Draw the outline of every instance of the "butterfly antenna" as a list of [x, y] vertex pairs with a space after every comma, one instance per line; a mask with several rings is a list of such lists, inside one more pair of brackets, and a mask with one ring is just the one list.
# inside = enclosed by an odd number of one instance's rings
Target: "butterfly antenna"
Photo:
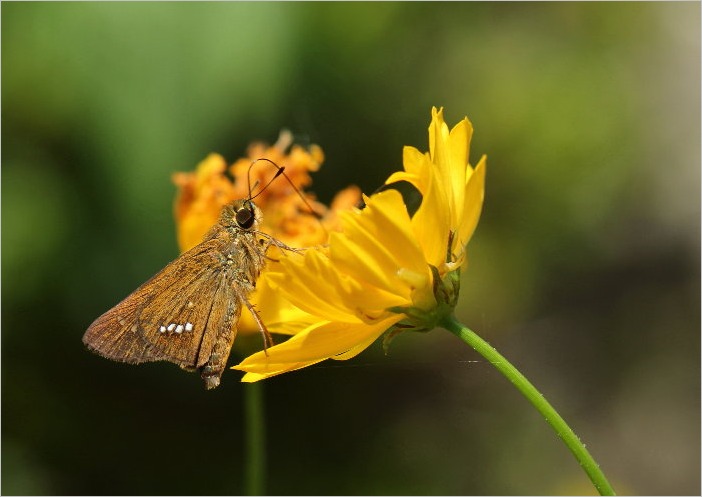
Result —
[[301, 192], [294, 184], [288, 176], [284, 173], [285, 167], [280, 166], [270, 159], [264, 158], [260, 158], [253, 161], [249, 168], [248, 175], [249, 188], [250, 188], [250, 173], [254, 164], [259, 161], [265, 161], [277, 168], [277, 171], [271, 180], [255, 195], [251, 197], [251, 189], [249, 189], [249, 194], [250, 200], [252, 200], [258, 196], [278, 177], [282, 175], [301, 199], [309, 210], [311, 214], [315, 216], [319, 221], [323, 217], [314, 209]]
[[[267, 159], [255, 159], [250, 165], [247, 172], [247, 185], [249, 193], [248, 200], [252, 200], [260, 195], [283, 171], [284, 169], [273, 162]], [[252, 188], [251, 183], [251, 171], [254, 165], [261, 160], [265, 160], [274, 164], [278, 169], [278, 170], [274, 176], [256, 195], [252, 195], [253, 190], [259, 184], [258, 179], [254, 184]]]

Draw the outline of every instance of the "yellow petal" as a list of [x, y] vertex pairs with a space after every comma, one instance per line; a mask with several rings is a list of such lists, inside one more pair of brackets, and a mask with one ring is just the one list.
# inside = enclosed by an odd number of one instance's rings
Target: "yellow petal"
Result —
[[430, 172], [431, 164], [428, 154], [423, 154], [414, 147], [406, 146], [403, 149], [403, 163], [404, 171], [399, 171], [391, 174], [384, 184], [389, 184], [400, 181], [406, 181], [410, 183], [418, 189], [422, 193], [426, 192], [427, 185], [429, 180], [428, 176]]
[[464, 208], [464, 197], [466, 181], [466, 168], [468, 164], [468, 160], [469, 148], [473, 130], [471, 124], [466, 117], [451, 130], [446, 146], [448, 147], [447, 154], [449, 158], [449, 166], [448, 175], [445, 179], [448, 185], [449, 199], [452, 217], [451, 222], [453, 227], [457, 228], [460, 222]]
[[424, 270], [426, 265], [423, 255], [412, 230], [412, 223], [403, 201], [400, 193], [394, 190], [388, 190], [372, 196], [367, 202], [367, 206], [359, 216], [343, 216], [342, 225], [347, 236], [358, 243], [363, 243], [390, 254], [396, 262], [397, 267], [405, 267], [420, 272]]
[[[284, 373], [310, 366], [322, 361], [311, 361], [307, 362], [278, 364], [270, 364], [266, 372], [260, 373], [249, 372], [244, 375], [241, 380], [242, 382], [251, 383]], [[237, 369], [236, 366], [231, 369]]]
[[[304, 329], [315, 321], [313, 317], [284, 298], [282, 292], [274, 289], [266, 271], [264, 271], [258, 281], [255, 291], [250, 295], [249, 299], [256, 308], [261, 319], [271, 333], [294, 334]], [[258, 326], [253, 319], [247, 309], [244, 309], [241, 316], [243, 325], [248, 329], [258, 330]]]
[[430, 159], [434, 166], [433, 171], [440, 180], [441, 188], [447, 193], [448, 207], [447, 211], [450, 216], [452, 221], [455, 221], [454, 203], [455, 197], [452, 192], [453, 178], [454, 175], [453, 170], [452, 157], [450, 145], [450, 133], [447, 125], [443, 119], [443, 109], [441, 109], [433, 115], [433, 119], [430, 128], [430, 145], [433, 144], [430, 149]]
[[432, 109], [432, 120], [429, 127], [429, 150], [431, 161], [438, 166], [442, 174], [446, 172], [446, 162], [448, 159], [446, 156], [446, 148], [444, 144], [447, 140], [449, 135], [449, 131], [443, 116], [443, 108], [436, 109], [434, 106]]
[[267, 275], [270, 281], [290, 302], [304, 311], [331, 321], [358, 321], [354, 313], [350, 312], [341, 296], [342, 293], [350, 293], [349, 288], [354, 282], [340, 274], [332, 265], [328, 257], [315, 248], [306, 251], [301, 261], [299, 256], [295, 255], [282, 258], [280, 262], [282, 267], [281, 272], [271, 272]]
[[[344, 235], [332, 236], [330, 257], [337, 268], [362, 283], [356, 291], [348, 295], [348, 308], [357, 307], [374, 310], [383, 310], [391, 307], [411, 305], [419, 301], [428, 306], [427, 295], [431, 294], [431, 273], [421, 248], [412, 231], [412, 224], [399, 192], [390, 190], [373, 196], [367, 200], [367, 208], [360, 213], [348, 214], [343, 221]], [[377, 312], [371, 316], [379, 316]]]
[[413, 147], [405, 146], [403, 149], [403, 167], [408, 174], [412, 174], [417, 177], [419, 182], [415, 186], [421, 191], [423, 191], [422, 187], [428, 179], [428, 170], [427, 168], [431, 163], [429, 154], [423, 153]]
[[342, 354], [362, 344], [368, 345], [372, 342], [397, 321], [397, 315], [389, 315], [389, 317], [372, 324], [358, 323], [338, 323], [326, 321], [321, 321], [283, 343], [267, 349], [267, 354], [262, 351], [245, 358], [235, 369], [257, 373], [264, 373], [269, 372], [271, 368], [279, 369], [281, 365], [323, 360]]
[[448, 212], [448, 200], [445, 192], [441, 187], [442, 178], [438, 175], [438, 171], [434, 170], [431, 179], [427, 193], [423, 197], [421, 205], [412, 219], [412, 227], [416, 237], [422, 247], [425, 263], [438, 267], [445, 261], [449, 234], [451, 227]]
[[369, 238], [360, 239], [356, 242], [340, 233], [331, 233], [330, 238], [330, 258], [338, 269], [351, 275], [357, 280], [372, 287], [377, 287], [387, 291], [393, 291], [393, 283], [390, 278], [393, 273], [388, 273], [387, 269], [395, 267], [395, 260], [386, 248]]
[[484, 190], [486, 163], [486, 156], [483, 156], [467, 181], [465, 188], [465, 206], [459, 230], [457, 234], [460, 245], [465, 246], [469, 241], [478, 223], [482, 209], [484, 198]]
[[422, 189], [418, 185], [420, 184], [420, 180], [418, 176], [413, 173], [409, 173], [405, 171], [398, 171], [391, 174], [388, 178], [385, 183], [386, 185], [397, 182], [402, 181], [406, 181], [418, 188], [421, 193]]
[[[371, 345], [378, 337], [374, 335], [370, 335], [367, 340], [361, 342], [346, 352], [331, 357], [331, 359], [338, 360], [348, 360], [356, 356]], [[402, 320], [406, 316], [399, 314], [401, 315], [394, 315], [386, 321], [384, 325], [386, 330], [391, 328], [396, 323]]]
[[407, 285], [399, 284], [395, 276], [397, 263], [387, 251], [374, 246], [375, 241], [363, 240], [358, 245], [339, 233], [332, 233], [330, 237], [330, 256], [336, 269], [352, 277], [356, 284], [340, 297], [345, 300], [347, 309], [363, 308], [372, 311], [384, 310], [391, 307], [406, 305], [410, 302], [411, 290]]
[[465, 167], [469, 161], [469, 152], [473, 129], [472, 125], [468, 119], [464, 118], [451, 130], [448, 143], [449, 149], [450, 162], [452, 166], [452, 179], [454, 184], [458, 187], [456, 191], [460, 191], [465, 183]]

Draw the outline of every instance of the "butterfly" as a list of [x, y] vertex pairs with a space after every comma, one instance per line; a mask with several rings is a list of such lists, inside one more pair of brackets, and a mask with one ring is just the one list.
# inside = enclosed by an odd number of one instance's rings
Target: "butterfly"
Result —
[[[87, 348], [108, 359], [133, 364], [158, 361], [172, 362], [187, 370], [199, 372], [208, 390], [218, 386], [237, 333], [237, 324], [244, 306], [250, 311], [263, 335], [264, 349], [273, 344], [271, 336], [248, 298], [266, 264], [266, 251], [272, 245], [295, 252], [299, 251], [258, 230], [263, 215], [250, 196], [245, 199], [237, 200], [223, 207], [217, 222], [206, 234], [200, 244], [185, 252], [115, 306], [96, 319], [84, 333], [83, 342]], [[283, 173], [280, 166], [274, 178]]]

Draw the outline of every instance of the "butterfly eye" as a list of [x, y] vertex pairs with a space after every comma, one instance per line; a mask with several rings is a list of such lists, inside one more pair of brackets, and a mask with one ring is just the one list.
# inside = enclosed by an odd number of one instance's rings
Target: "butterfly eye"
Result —
[[251, 207], [243, 206], [236, 213], [236, 221], [240, 228], [245, 229], [251, 228], [254, 223], [255, 218], [253, 210]]

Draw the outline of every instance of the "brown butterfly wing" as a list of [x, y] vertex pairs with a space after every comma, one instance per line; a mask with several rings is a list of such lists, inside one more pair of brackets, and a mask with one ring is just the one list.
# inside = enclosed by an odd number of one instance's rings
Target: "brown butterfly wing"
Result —
[[94, 321], [84, 335], [83, 342], [92, 350], [110, 359], [130, 363], [138, 363], [163, 360], [173, 362], [185, 368], [201, 367], [208, 360], [219, 333], [232, 331], [240, 312], [240, 302], [236, 295], [227, 266], [222, 262], [223, 238], [218, 237], [206, 241], [180, 256], [118, 304]]
[[240, 297], [236, 293], [237, 285], [232, 279], [230, 271], [225, 267], [218, 266], [186, 288], [172, 286], [143, 308], [140, 314], [138, 331], [148, 346], [149, 354], [159, 360], [166, 360], [176, 363], [185, 368], [201, 368], [210, 358], [217, 343], [224, 341], [226, 351], [219, 351], [220, 355], [226, 352], [225, 363], [236, 332], [236, 325], [241, 312]]

